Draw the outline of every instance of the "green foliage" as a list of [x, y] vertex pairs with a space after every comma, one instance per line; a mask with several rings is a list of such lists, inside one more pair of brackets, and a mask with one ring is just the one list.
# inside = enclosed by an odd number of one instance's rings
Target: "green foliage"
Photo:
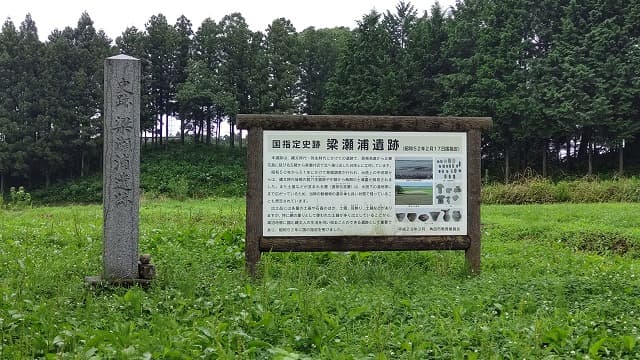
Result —
[[434, 3], [429, 15], [426, 11], [424, 15], [416, 20], [414, 26], [406, 30], [406, 57], [403, 64], [407, 71], [406, 88], [403, 98], [406, 108], [406, 115], [437, 115], [442, 114], [442, 107], [446, 99], [445, 89], [441, 81], [441, 77], [449, 73], [452, 65], [449, 57], [446, 53], [448, 40], [450, 35], [447, 29], [451, 22], [451, 18], [445, 16], [446, 10], [441, 9], [439, 3]]
[[48, 188], [43, 188], [33, 191], [33, 198], [36, 203], [45, 204], [60, 204], [71, 203], [75, 204], [92, 203], [102, 203], [102, 178], [99, 174], [74, 180], [70, 182], [54, 184]]
[[32, 202], [31, 194], [25, 190], [24, 186], [20, 186], [16, 191], [16, 187], [11, 187], [9, 193], [9, 201], [7, 204], [8, 208], [13, 209], [21, 209], [31, 207], [31, 200]]
[[299, 49], [298, 38], [295, 27], [290, 20], [283, 18], [279, 18], [272, 21], [266, 30], [264, 48], [270, 76], [268, 81], [269, 89], [267, 93], [271, 105], [268, 112], [275, 113], [292, 113], [297, 109], [296, 98], [298, 92], [297, 83], [300, 76], [299, 61]]
[[96, 149], [101, 140], [99, 136], [102, 126], [102, 109], [103, 66], [104, 58], [111, 55], [110, 41], [103, 32], [94, 30], [93, 22], [87, 13], [82, 13], [76, 26], [54, 31], [46, 43], [39, 41], [35, 21], [28, 15], [18, 29], [8, 19], [4, 24], [0, 38], [0, 128], [2, 142], [0, 149], [0, 170], [9, 184], [29, 183], [33, 186], [50, 183], [52, 179], [73, 175], [86, 175], [90, 170], [89, 165], [97, 161], [98, 155]]
[[637, 177], [627, 178], [619, 178], [608, 180], [586, 179], [554, 182], [540, 177], [531, 177], [507, 184], [493, 184], [483, 185], [482, 192], [482, 203], [487, 204], [536, 204], [563, 202], [580, 203], [623, 202], [640, 202], [640, 181]]
[[317, 29], [310, 27], [299, 33], [300, 57], [300, 91], [302, 99], [301, 107], [298, 112], [306, 114], [322, 114], [327, 100], [327, 87], [329, 80], [334, 73], [339, 54], [345, 50], [346, 41], [351, 35], [350, 30], [346, 27], [330, 29]]
[[373, 11], [364, 16], [353, 33], [347, 40], [345, 50], [339, 57], [336, 64], [335, 74], [328, 83], [328, 94], [326, 106], [326, 112], [333, 114], [372, 114], [377, 115], [388, 114], [400, 114], [400, 107], [401, 85], [399, 81], [404, 75], [396, 73], [404, 69], [395, 66], [400, 59], [392, 53], [393, 41], [391, 35], [385, 28], [382, 15]]
[[[330, 253], [264, 253], [260, 265], [261, 277], [251, 280], [244, 271], [244, 201], [238, 198], [194, 201], [144, 201], [141, 207], [140, 252], [152, 254], [158, 276], [149, 290], [105, 287], [91, 290], [82, 285], [84, 276], [101, 273], [101, 206], [47, 207], [21, 210], [19, 214], [0, 210], [0, 280], [0, 358], [252, 358], [261, 359], [352, 358], [411, 359], [434, 358], [599, 358], [635, 359], [640, 353], [640, 321], [637, 315], [640, 292], [637, 215], [640, 210], [638, 204], [483, 206], [483, 274], [471, 278], [464, 273], [464, 256], [462, 251]], [[629, 251], [609, 251], [606, 247], [624, 239]], [[604, 243], [602, 249], [581, 244]]]
[[[146, 34], [143, 38], [142, 44], [142, 48], [144, 67], [149, 77], [145, 91], [153, 103], [152, 107], [154, 119], [157, 119], [157, 130], [160, 137], [168, 136], [168, 116], [172, 111], [170, 101], [174, 95], [177, 84], [172, 82], [172, 76], [176, 57], [167, 55], [173, 55], [177, 48], [177, 41], [178, 37], [175, 28], [169, 24], [167, 18], [161, 13], [151, 17], [145, 26]], [[144, 130], [149, 130], [156, 131], [156, 123], [154, 120], [152, 127]]]

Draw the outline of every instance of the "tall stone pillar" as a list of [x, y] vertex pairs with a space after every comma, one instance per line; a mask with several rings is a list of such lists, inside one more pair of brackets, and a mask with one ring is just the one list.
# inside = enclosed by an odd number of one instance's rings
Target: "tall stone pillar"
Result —
[[103, 279], [108, 280], [136, 279], [139, 277], [138, 264], [139, 210], [140, 144], [140, 98], [141, 64], [138, 59], [124, 55], [118, 55], [106, 59], [104, 67], [104, 110], [103, 195], [103, 212], [104, 218], [103, 239], [104, 243], [103, 258], [104, 268]]

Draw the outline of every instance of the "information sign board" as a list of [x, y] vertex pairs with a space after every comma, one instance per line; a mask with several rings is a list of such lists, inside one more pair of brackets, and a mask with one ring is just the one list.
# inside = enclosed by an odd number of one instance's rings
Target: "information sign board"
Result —
[[247, 219], [245, 253], [247, 270], [254, 275], [262, 252], [281, 251], [370, 251], [393, 250], [464, 250], [469, 269], [476, 274], [480, 271], [480, 159], [481, 130], [491, 126], [491, 118], [382, 116], [310, 115], [237, 115], [238, 128], [248, 130], [247, 171]]

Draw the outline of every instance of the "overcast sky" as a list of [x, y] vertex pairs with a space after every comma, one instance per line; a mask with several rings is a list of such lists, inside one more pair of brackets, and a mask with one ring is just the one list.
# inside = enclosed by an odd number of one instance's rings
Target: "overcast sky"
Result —
[[[27, 13], [31, 13], [38, 29], [40, 39], [44, 41], [55, 28], [62, 29], [67, 26], [75, 27], [82, 12], [87, 11], [94, 22], [95, 29], [102, 29], [114, 41], [128, 26], [135, 26], [140, 29], [144, 29], [144, 25], [152, 15], [163, 13], [172, 25], [182, 13], [193, 22], [195, 31], [207, 16], [218, 21], [225, 15], [235, 12], [242, 14], [253, 31], [264, 30], [275, 18], [284, 17], [290, 20], [299, 32], [310, 26], [321, 28], [341, 26], [355, 27], [358, 20], [372, 9], [382, 12], [394, 9], [399, 0], [322, 0], [318, 1], [292, 0], [252, 0], [200, 1], [160, 0], [152, 1], [130, 0], [0, 0], [0, 19], [3, 23], [9, 16], [18, 27]], [[416, 0], [411, 2], [421, 15], [426, 10], [430, 10], [435, 0]], [[455, 4], [455, 0], [439, 0], [441, 7], [445, 8]]]

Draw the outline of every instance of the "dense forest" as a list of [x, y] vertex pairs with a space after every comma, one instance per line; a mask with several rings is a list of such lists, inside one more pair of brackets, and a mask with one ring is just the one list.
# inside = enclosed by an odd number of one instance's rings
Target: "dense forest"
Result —
[[[28, 14], [18, 27], [8, 18], [0, 34], [0, 190], [4, 192], [9, 185], [48, 186], [52, 181], [85, 175], [100, 170], [104, 58], [121, 52], [139, 58], [143, 65], [142, 124], [144, 141], [161, 149], [177, 135], [169, 133], [169, 119], [181, 122], [177, 140], [209, 144], [220, 142], [222, 121], [227, 121], [230, 133], [237, 134], [233, 121], [238, 113], [365, 114], [492, 116], [495, 127], [483, 137], [483, 165], [496, 177], [507, 179], [528, 168], [546, 177], [550, 171], [591, 174], [600, 166], [624, 171], [624, 157], [638, 159], [640, 143], [640, 1], [613, 0], [464, 0], [445, 10], [436, 5], [422, 14], [406, 1], [383, 13], [371, 12], [363, 15], [355, 28], [305, 29], [299, 32], [288, 19], [277, 18], [263, 31], [252, 31], [239, 12], [225, 16], [218, 21], [206, 19], [197, 28], [183, 15], [173, 24], [162, 14], [151, 16], [144, 29], [128, 28], [114, 41], [96, 29], [88, 13], [82, 13], [76, 27], [53, 31], [44, 42], [39, 40], [36, 23]], [[232, 147], [242, 138], [241, 134], [225, 140]]]

